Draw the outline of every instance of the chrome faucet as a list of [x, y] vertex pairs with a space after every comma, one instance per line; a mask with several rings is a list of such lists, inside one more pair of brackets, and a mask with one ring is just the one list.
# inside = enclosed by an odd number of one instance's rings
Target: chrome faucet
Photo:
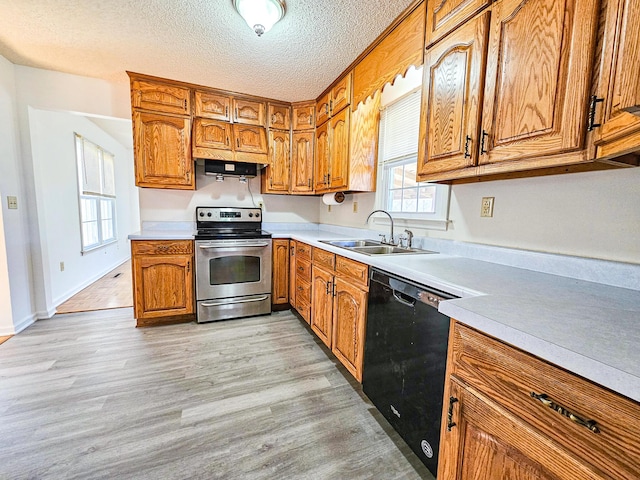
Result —
[[379, 235], [383, 237], [382, 238], [381, 244], [382, 243], [390, 245], [395, 245], [394, 236], [394, 223], [391, 214], [384, 210], [375, 210], [371, 212], [367, 218], [365, 223], [369, 223], [368, 222], [372, 215], [379, 212], [385, 214], [389, 217], [390, 221], [390, 237], [389, 241], [386, 241], [386, 239], [384, 235]]

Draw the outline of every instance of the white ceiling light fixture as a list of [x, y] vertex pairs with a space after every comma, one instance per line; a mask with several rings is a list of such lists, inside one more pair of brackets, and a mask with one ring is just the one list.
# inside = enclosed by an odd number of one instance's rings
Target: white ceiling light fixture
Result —
[[249, 26], [259, 36], [270, 30], [275, 23], [282, 19], [285, 13], [285, 4], [284, 0], [232, 0], [234, 7], [243, 18]]

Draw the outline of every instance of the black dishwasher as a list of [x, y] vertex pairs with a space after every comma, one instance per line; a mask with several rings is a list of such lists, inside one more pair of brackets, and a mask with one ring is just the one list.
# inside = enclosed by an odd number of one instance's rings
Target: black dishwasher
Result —
[[440, 428], [445, 377], [449, 324], [449, 318], [437, 311], [439, 301], [456, 297], [417, 284], [376, 269], [371, 269], [364, 359], [363, 386], [364, 392], [435, 477], [437, 470]]

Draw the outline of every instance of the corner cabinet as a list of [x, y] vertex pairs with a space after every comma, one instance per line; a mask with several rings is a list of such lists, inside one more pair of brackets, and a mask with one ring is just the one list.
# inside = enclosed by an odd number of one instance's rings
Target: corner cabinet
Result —
[[472, 478], [476, 479], [517, 478], [521, 480], [637, 479], [640, 460], [640, 405], [465, 326], [453, 320], [450, 332], [447, 377], [444, 402], [438, 477], [449, 480]]
[[195, 318], [194, 301], [193, 248], [193, 241], [189, 240], [163, 241], [132, 240], [131, 244], [132, 256], [134, 315], [137, 321], [137, 326], [146, 326], [183, 321], [190, 321]]

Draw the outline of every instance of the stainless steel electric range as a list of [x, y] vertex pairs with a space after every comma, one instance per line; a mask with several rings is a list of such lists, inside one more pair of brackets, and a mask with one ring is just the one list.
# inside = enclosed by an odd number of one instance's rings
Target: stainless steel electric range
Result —
[[197, 321], [201, 323], [271, 313], [272, 243], [271, 234], [262, 230], [262, 212], [260, 208], [233, 207], [196, 207], [196, 221], [197, 233], [195, 238]]

